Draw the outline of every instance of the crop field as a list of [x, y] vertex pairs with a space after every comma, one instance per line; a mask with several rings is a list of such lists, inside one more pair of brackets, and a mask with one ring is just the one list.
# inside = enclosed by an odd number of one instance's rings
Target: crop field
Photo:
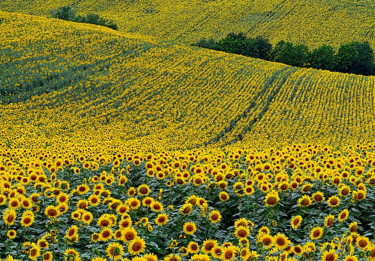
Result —
[[227, 34], [233, 32], [244, 32], [253, 37], [260, 36], [268, 37], [274, 45], [281, 40], [307, 44], [311, 47], [318, 47], [324, 44], [329, 44], [337, 48], [340, 44], [356, 40], [369, 42], [375, 45], [375, 3], [371, 0], [240, 0], [236, 1], [228, 0], [131, 0], [127, 1], [87, 0], [76, 1], [70, 0], [33, 0], [29, 1], [19, 0], [2, 0], [0, 4], [0, 10], [47, 16], [50, 17], [50, 11], [66, 5], [71, 5], [82, 13], [97, 13], [116, 22], [120, 30], [126, 32], [135, 32], [156, 37], [162, 40], [167, 40], [185, 43], [193, 43], [204, 37], [222, 38]]
[[[375, 128], [375, 77], [299, 68], [252, 58], [184, 45], [182, 38], [172, 38], [162, 24], [149, 23], [160, 31], [150, 32], [134, 22], [132, 30], [117, 31], [103, 27], [11, 12], [0, 11], [0, 260], [138, 261], [231, 260], [295, 261], [300, 260], [339, 261], [375, 260]], [[110, 11], [116, 6], [126, 9], [133, 5], [138, 10], [153, 3], [155, 10], [162, 9], [161, 2], [133, 1], [90, 4], [80, 0], [76, 5], [88, 12], [92, 10], [115, 20]], [[26, 3], [1, 1], [0, 9], [46, 15], [50, 9], [69, 3], [61, 1], [31, 1]], [[257, 1], [249, 1], [253, 8], [282, 8], [294, 2], [313, 6], [318, 1], [269, 1], [261, 6]], [[372, 5], [370, 1], [341, 1], [336, 7], [355, 6], [361, 11]], [[224, 0], [201, 3], [193, 0], [190, 6], [207, 5], [217, 11], [230, 3]], [[200, 26], [194, 25], [196, 33], [180, 32], [194, 39], [200, 36]], [[336, 1], [322, 1], [321, 6], [332, 5]], [[183, 24], [173, 23], [176, 28], [185, 28]], [[163, 41], [162, 37], [180, 42]]]

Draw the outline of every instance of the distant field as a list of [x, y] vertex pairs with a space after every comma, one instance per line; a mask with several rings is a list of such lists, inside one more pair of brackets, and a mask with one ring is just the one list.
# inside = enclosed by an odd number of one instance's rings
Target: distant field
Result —
[[375, 47], [375, 3], [371, 0], [361, 0], [357, 1], [343, 0], [242, 0], [235, 1], [225, 0], [206, 1], [202, 0], [134, 0], [130, 1], [84, 0], [79, 1], [67, 0], [32, 0], [26, 2], [22, 0], [5, 0], [0, 2], [0, 10], [25, 13], [37, 15], [50, 16], [49, 11], [65, 5], [71, 5], [75, 7], [82, 13], [97, 13], [106, 18], [114, 20], [119, 26], [121, 31], [139, 33], [154, 36], [162, 40], [170, 40], [185, 43], [193, 43], [203, 37], [223, 38], [227, 33], [241, 31], [247, 33], [251, 36], [264, 36], [270, 39], [274, 44], [280, 40], [291, 41], [297, 43], [304, 43], [312, 47], [330, 44], [336, 47], [343, 43], [354, 41], [368, 41]]
[[335, 145], [374, 142], [374, 88], [375, 78], [308, 69], [299, 69], [275, 63], [165, 42], [159, 42], [148, 37], [122, 33], [98, 26], [72, 23], [63, 21], [1, 12], [1, 50], [0, 57], [3, 62], [0, 66], [2, 73], [0, 88], [2, 95], [1, 116], [1, 142], [8, 147], [26, 146], [39, 148], [67, 142], [96, 146], [112, 147], [125, 143], [146, 148], [190, 149], [204, 145], [223, 146], [243, 141], [239, 145], [263, 146], [268, 144], [305, 143], [316, 142]]

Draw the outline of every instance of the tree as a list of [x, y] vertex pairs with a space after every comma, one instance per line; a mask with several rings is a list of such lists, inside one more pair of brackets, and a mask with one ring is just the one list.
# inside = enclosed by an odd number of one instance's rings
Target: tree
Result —
[[282, 41], [278, 42], [274, 49], [271, 53], [271, 59], [274, 61], [283, 63], [294, 66], [300, 67], [304, 67], [307, 63], [307, 58], [309, 51], [307, 46], [302, 44], [300, 45], [294, 45], [289, 42]]
[[270, 60], [271, 58], [271, 54], [273, 46], [272, 45], [267, 38], [259, 37], [259, 36], [255, 38], [256, 44], [257, 54], [256, 58], [264, 59], [266, 60]]
[[65, 20], [77, 22], [82, 23], [87, 23], [105, 26], [113, 29], [116, 30], [119, 28], [117, 26], [113, 21], [105, 19], [96, 14], [89, 14], [86, 16], [76, 15], [76, 12], [72, 7], [68, 6], [63, 6], [65, 7], [61, 7], [56, 10], [51, 11], [52, 17]]
[[352, 73], [357, 74], [370, 75], [375, 73], [374, 58], [374, 52], [369, 43], [367, 42], [363, 43], [357, 42], [352, 42], [352, 43], [341, 45], [336, 56], [336, 70], [341, 72]]
[[71, 6], [63, 6], [65, 7], [61, 7], [55, 10], [52, 10], [51, 13], [52, 17], [54, 18], [71, 21], [75, 18], [76, 12]]
[[216, 44], [217, 44], [215, 40], [215, 39], [212, 38], [212, 37], [208, 39], [204, 38], [200, 39], [197, 43], [193, 44], [193, 46], [197, 46], [199, 47], [211, 49], [215, 49]]
[[313, 68], [319, 69], [330, 70], [334, 70], [335, 66], [335, 52], [334, 50], [331, 46], [325, 45], [322, 46], [310, 52], [307, 59], [308, 65]]

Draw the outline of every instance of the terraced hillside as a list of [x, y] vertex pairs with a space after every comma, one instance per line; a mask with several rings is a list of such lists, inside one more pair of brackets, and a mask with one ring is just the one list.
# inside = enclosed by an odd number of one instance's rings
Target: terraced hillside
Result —
[[50, 10], [66, 5], [73, 5], [80, 13], [97, 13], [116, 22], [119, 26], [121, 31], [142, 33], [140, 34], [151, 35], [163, 40], [170, 40], [185, 43], [193, 43], [203, 37], [211, 37], [220, 38], [231, 32], [242, 31], [247, 33], [251, 36], [266, 36], [274, 43], [283, 40], [307, 44], [312, 47], [330, 44], [336, 47], [343, 43], [354, 41], [368, 41], [375, 47], [375, 3], [371, 0], [253, 0], [240, 0], [236, 1], [224, 0], [207, 1], [203, 0], [134, 0], [130, 1], [84, 0], [79, 1], [71, 0], [31, 0], [26, 2], [22, 0], [2, 0], [0, 4], [0, 10], [25, 13], [37, 15], [50, 16]]
[[332, 145], [363, 143], [374, 141], [374, 88], [375, 78], [308, 69], [299, 69], [275, 63], [165, 42], [159, 42], [148, 37], [122, 33], [98, 26], [81, 24], [5, 12], [1, 12], [1, 33], [0, 69], [2, 73], [0, 88], [2, 102], [0, 109], [1, 133], [0, 138], [3, 145], [10, 147], [47, 148], [51, 145], [66, 148], [68, 144], [76, 148], [81, 146], [102, 149], [114, 148], [122, 144], [135, 147], [150, 148], [183, 149], [199, 147], [203, 145], [224, 146], [242, 141], [239, 146], [250, 144], [254, 146], [295, 142], [318, 142]]

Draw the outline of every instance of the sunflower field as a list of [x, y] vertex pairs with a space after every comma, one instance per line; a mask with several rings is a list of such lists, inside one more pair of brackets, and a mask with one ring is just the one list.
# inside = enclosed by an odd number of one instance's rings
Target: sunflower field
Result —
[[305, 44], [312, 48], [319, 47], [325, 44], [338, 47], [342, 44], [354, 41], [375, 43], [374, 9], [375, 5], [372, 0], [266, 0], [215, 0], [133, 0], [129, 1], [85, 0], [78, 1], [70, 0], [59, 0], [55, 1], [41, 0], [31, 0], [26, 2], [22, 0], [2, 0], [0, 4], [0, 10], [14, 12], [51, 17], [50, 11], [69, 5], [75, 8], [79, 14], [95, 13], [107, 19], [111, 19], [118, 25], [120, 31], [154, 36], [158, 39], [190, 44], [195, 43], [203, 37], [220, 39], [233, 32], [246, 32], [250, 37], [263, 36], [269, 39], [274, 45], [281, 40]]
[[227, 150], [146, 153], [121, 153], [91, 157], [84, 155], [62, 155], [58, 157], [44, 156], [23, 158], [23, 152], [5, 151], [1, 157], [0, 205], [1, 221], [1, 258], [12, 260], [71, 260], [235, 260], [375, 260], [374, 228], [375, 224], [372, 208], [374, 204], [375, 182], [375, 146], [363, 147], [349, 147], [344, 150], [337, 150], [327, 146], [298, 145], [280, 149], [256, 150], [235, 149]]
[[375, 194], [375, 98], [374, 91], [375, 77], [370, 77], [299, 68], [157, 40], [153, 37], [115, 31], [101, 27], [0, 11], [0, 213], [0, 260], [75, 261], [126, 260], [130, 261], [239, 260], [281, 260], [338, 261], [375, 260], [375, 215], [373, 210]]

